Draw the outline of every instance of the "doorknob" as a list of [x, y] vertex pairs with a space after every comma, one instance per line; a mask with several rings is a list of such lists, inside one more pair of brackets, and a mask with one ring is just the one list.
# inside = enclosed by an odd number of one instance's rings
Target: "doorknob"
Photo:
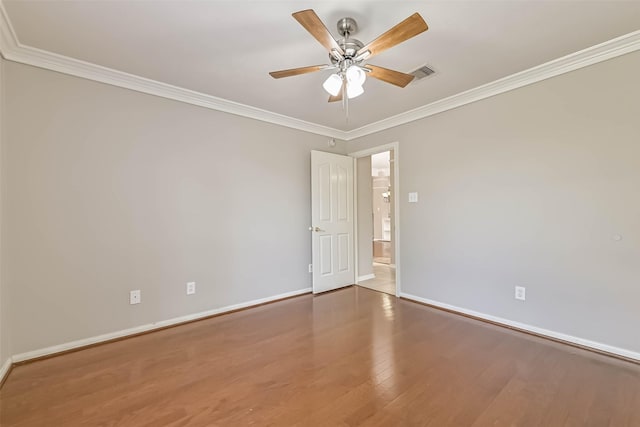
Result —
[[324, 230], [323, 230], [318, 227], [309, 227], [309, 231], [322, 232], [324, 232]]

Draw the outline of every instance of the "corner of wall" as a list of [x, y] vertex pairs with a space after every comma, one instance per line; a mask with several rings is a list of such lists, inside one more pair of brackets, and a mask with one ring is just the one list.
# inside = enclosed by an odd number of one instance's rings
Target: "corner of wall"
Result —
[[4, 257], [2, 241], [2, 231], [4, 227], [2, 214], [4, 193], [3, 189], [4, 185], [3, 166], [3, 144], [5, 132], [4, 131], [4, 114], [5, 110], [4, 106], [5, 100], [4, 67], [4, 59], [0, 56], [0, 385], [8, 371], [10, 365], [9, 348], [7, 341], [8, 334], [7, 333], [6, 311], [4, 308], [6, 304], [6, 294], [3, 271]]

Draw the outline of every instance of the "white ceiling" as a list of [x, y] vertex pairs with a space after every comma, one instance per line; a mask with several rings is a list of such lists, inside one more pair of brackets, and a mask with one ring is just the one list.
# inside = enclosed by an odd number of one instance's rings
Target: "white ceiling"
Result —
[[[328, 127], [348, 131], [413, 109], [639, 29], [640, 1], [340, 1], [140, 1], [127, 0], [97, 1], [33, 1], [3, 0], [4, 5], [20, 44], [45, 50]], [[373, 58], [370, 63], [406, 72], [428, 63], [438, 74], [401, 89], [373, 79], [366, 80], [364, 95], [350, 102], [348, 124], [340, 103], [327, 104], [327, 95], [321, 86], [329, 71], [276, 80], [267, 75], [269, 71], [326, 63], [327, 56], [323, 48], [291, 17], [290, 13], [312, 7], [336, 37], [335, 23], [340, 17], [351, 16], [357, 20], [361, 30], [354, 36], [366, 43], [415, 12], [420, 12], [430, 27], [428, 31]]]

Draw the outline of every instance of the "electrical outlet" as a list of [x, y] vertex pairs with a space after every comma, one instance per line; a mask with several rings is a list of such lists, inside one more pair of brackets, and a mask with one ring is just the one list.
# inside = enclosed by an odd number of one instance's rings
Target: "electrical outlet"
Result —
[[313, 264], [308, 264], [308, 272], [311, 273], [313, 272]]
[[526, 298], [526, 289], [525, 287], [517, 286], [515, 288], [515, 299], [522, 300], [523, 302]]
[[139, 290], [133, 290], [131, 291], [130, 292], [130, 305], [142, 303], [141, 302], [141, 291]]
[[194, 282], [188, 282], [186, 285], [186, 293], [187, 295], [191, 295], [196, 293], [196, 283]]

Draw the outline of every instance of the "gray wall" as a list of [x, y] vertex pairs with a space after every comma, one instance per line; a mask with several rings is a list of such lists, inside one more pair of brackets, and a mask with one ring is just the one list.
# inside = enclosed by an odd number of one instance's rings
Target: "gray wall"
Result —
[[[328, 151], [327, 138], [10, 62], [5, 62], [5, 134], [3, 158], [2, 234], [4, 299], [10, 300], [9, 311], [11, 353], [15, 354], [184, 315], [308, 288], [312, 282], [307, 267], [310, 262], [310, 149]], [[128, 291], [142, 289], [142, 305], [128, 305]], [[197, 295], [185, 296], [185, 282], [197, 281]], [[345, 151], [342, 143], [332, 151]]]
[[[3, 158], [5, 126], [4, 114], [5, 92], [4, 73], [5, 61], [0, 56], [0, 261], [3, 256], [2, 236], [4, 227], [2, 221], [3, 190], [5, 185], [4, 172], [2, 158]], [[3, 278], [4, 274], [2, 266], [2, 262], [0, 262], [0, 368], [11, 355], [8, 343], [8, 323], [6, 319], [7, 313], [4, 296], [5, 292], [4, 285], [5, 282]]]
[[[14, 354], [178, 316], [310, 287], [309, 184], [309, 150], [327, 150], [326, 138], [21, 65], [2, 61], [3, 103], [0, 173], [0, 252], [0, 362]], [[640, 53], [634, 53], [348, 143], [348, 152], [400, 140], [401, 156], [401, 215], [403, 292], [636, 351], [640, 346], [637, 332], [640, 267], [640, 202], [639, 87]], [[129, 289], [143, 289], [142, 305], [128, 306]], [[513, 285], [527, 286], [527, 302], [513, 300]], [[198, 294], [187, 298], [183, 285], [192, 279], [198, 283]], [[420, 204], [407, 204], [408, 191], [420, 192]]]
[[373, 236], [373, 231], [372, 192], [371, 165], [371, 156], [368, 156], [357, 159], [357, 202], [358, 224], [357, 228], [358, 260], [358, 276], [360, 277], [373, 274], [373, 250], [372, 246]]
[[[400, 149], [402, 292], [634, 351], [640, 353], [640, 311], [637, 306], [640, 297], [640, 87], [640, 52], [636, 52], [347, 143], [349, 153], [398, 140]], [[516, 301], [513, 296], [515, 285], [527, 286], [527, 302]], [[407, 192], [418, 191], [419, 204], [407, 204]], [[617, 233], [622, 236], [621, 242], [612, 239]]]

